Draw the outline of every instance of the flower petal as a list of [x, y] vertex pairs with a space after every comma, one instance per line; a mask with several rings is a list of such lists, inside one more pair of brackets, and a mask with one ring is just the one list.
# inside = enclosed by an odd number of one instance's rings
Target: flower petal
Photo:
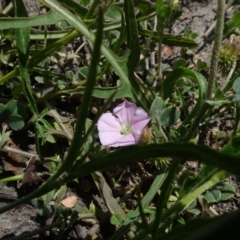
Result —
[[143, 120], [147, 120], [149, 121], [151, 119], [145, 110], [140, 107], [139, 106], [136, 110], [131, 122], [132, 126], [133, 125]]
[[134, 116], [132, 120], [132, 133], [135, 138], [137, 144], [139, 142], [142, 132], [142, 131], [148, 123], [150, 121], [151, 117], [149, 117], [147, 113], [141, 108], [139, 106], [136, 111]]
[[119, 133], [115, 132], [99, 132], [99, 136], [101, 144], [104, 146], [113, 147], [117, 147], [131, 145], [136, 144], [136, 142], [134, 136], [131, 134], [127, 135], [123, 135]]
[[119, 118], [119, 122], [122, 124], [131, 124], [132, 119], [137, 109], [136, 105], [133, 103], [127, 101], [127, 100], [123, 100], [125, 101], [121, 104], [119, 104], [115, 109], [114, 107], [113, 113]]
[[120, 133], [121, 126], [119, 122], [117, 120], [115, 116], [111, 113], [104, 113], [99, 119], [97, 124], [98, 130], [99, 132], [103, 131], [108, 132], [106, 131], [113, 132], [118, 132]]

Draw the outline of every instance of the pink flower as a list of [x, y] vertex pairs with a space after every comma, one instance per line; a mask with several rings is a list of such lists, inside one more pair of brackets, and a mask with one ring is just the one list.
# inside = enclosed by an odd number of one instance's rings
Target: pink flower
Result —
[[103, 146], [116, 147], [122, 146], [133, 145], [138, 143], [140, 139], [142, 131], [151, 119], [148, 115], [142, 108], [138, 107], [133, 103], [124, 100], [123, 103], [114, 108], [113, 113], [106, 113], [102, 115], [99, 119], [97, 124], [98, 128], [100, 141]]

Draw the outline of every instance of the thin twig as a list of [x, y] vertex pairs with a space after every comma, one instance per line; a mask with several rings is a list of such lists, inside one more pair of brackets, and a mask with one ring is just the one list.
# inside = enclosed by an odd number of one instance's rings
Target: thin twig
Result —
[[25, 152], [21, 150], [7, 146], [5, 146], [1, 149], [0, 150], [1, 151], [3, 151], [8, 153], [12, 153], [23, 156], [28, 158], [37, 157], [35, 158], [39, 159], [39, 156], [38, 155], [27, 152]]

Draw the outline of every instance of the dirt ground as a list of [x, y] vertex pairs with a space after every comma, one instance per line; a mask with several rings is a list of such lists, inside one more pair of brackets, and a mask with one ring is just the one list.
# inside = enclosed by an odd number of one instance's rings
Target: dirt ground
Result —
[[[207, 0], [183, 0], [178, 2], [181, 6], [182, 14], [178, 21], [172, 26], [165, 30], [165, 32], [173, 33], [181, 36], [187, 26], [190, 31], [194, 32], [198, 35], [196, 40], [199, 44], [199, 49], [191, 49], [186, 52], [189, 54], [189, 62], [194, 66], [199, 58], [200, 59], [209, 63], [214, 30], [214, 24], [216, 17], [217, 1]], [[48, 224], [52, 220], [40, 216], [33, 204], [25, 204], [19, 207], [1, 215], [0, 222], [0, 239], [7, 239], [14, 236], [18, 236], [23, 233], [30, 232]], [[212, 132], [213, 129], [219, 129], [231, 132], [232, 120], [231, 116], [226, 116], [222, 119], [215, 119], [210, 125], [202, 127], [203, 143], [214, 147]], [[18, 184], [13, 182], [6, 184], [0, 184], [0, 207], [5, 205], [23, 196], [29, 189], [18, 188]], [[68, 192], [77, 192], [78, 200], [84, 208], [89, 205], [91, 201], [97, 202], [104, 209], [96, 189], [83, 191], [78, 191], [75, 185], [70, 185]], [[232, 183], [236, 188], [236, 194], [233, 198], [226, 202], [213, 205], [213, 207], [219, 214], [239, 207], [239, 199], [240, 195], [238, 178], [237, 180], [235, 177], [230, 179]], [[94, 225], [95, 224], [83, 222], [77, 222], [72, 230], [68, 232], [65, 239], [85, 239], [89, 231], [93, 229]], [[167, 51], [163, 51], [163, 62], [166, 64], [174, 64], [180, 57], [180, 47], [174, 47], [170, 53]], [[30, 239], [53, 239], [54, 231], [43, 236], [36, 235]], [[185, 165], [195, 171], [199, 170], [199, 166], [190, 162]], [[136, 199], [130, 197], [128, 201], [133, 209], [136, 204]], [[229, 8], [226, 14], [226, 20], [230, 19], [232, 12], [232, 8]], [[79, 184], [92, 184], [90, 179], [86, 178]], [[99, 230], [111, 232], [111, 227], [104, 229]], [[141, 177], [141, 171], [139, 168], [136, 170]], [[3, 159], [6, 155], [1, 153], [0, 157]], [[7, 176], [1, 174], [0, 179]], [[39, 185], [33, 185], [33, 189], [37, 187]], [[230, 127], [227, 125], [227, 121], [230, 122]], [[213, 31], [209, 31], [212, 27]]]

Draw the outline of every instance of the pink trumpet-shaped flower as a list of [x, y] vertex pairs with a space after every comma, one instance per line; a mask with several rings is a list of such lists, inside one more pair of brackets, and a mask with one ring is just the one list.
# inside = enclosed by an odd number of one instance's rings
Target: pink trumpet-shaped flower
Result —
[[103, 146], [116, 147], [122, 146], [133, 145], [138, 143], [140, 139], [142, 131], [146, 125], [147, 125], [151, 118], [149, 116], [142, 108], [138, 107], [133, 103], [124, 100], [123, 103], [114, 108], [113, 113], [106, 113], [101, 116], [98, 121], [97, 126], [98, 128], [100, 141]]

